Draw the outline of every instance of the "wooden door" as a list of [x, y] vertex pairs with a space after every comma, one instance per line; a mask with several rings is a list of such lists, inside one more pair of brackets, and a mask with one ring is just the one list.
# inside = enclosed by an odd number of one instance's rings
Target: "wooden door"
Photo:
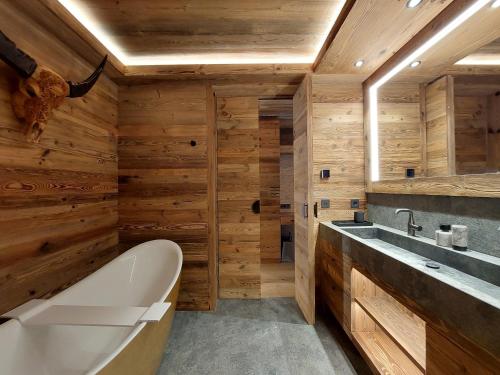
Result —
[[314, 324], [315, 318], [315, 283], [314, 266], [315, 252], [312, 233], [313, 229], [313, 213], [311, 189], [312, 154], [312, 141], [311, 126], [312, 122], [311, 93], [311, 83], [310, 76], [306, 76], [293, 98], [293, 119], [294, 141], [293, 145], [294, 163], [294, 215], [295, 237], [295, 298], [305, 318], [309, 324]]
[[260, 227], [260, 237], [261, 259], [261, 263], [279, 263], [281, 260], [281, 229], [280, 206], [280, 121], [277, 119], [260, 119], [259, 123], [260, 143], [260, 196], [261, 204]]
[[260, 155], [258, 101], [257, 97], [219, 97], [217, 101], [217, 187], [219, 259], [219, 298], [260, 298], [260, 211], [258, 206], [260, 202], [259, 161]]

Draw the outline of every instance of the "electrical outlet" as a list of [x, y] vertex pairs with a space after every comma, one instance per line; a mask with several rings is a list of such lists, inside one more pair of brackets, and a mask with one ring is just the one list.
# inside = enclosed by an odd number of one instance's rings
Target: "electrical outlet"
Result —
[[321, 208], [330, 208], [330, 200], [328, 199], [321, 199]]
[[360, 207], [360, 203], [359, 199], [351, 199], [351, 208], [358, 208]]

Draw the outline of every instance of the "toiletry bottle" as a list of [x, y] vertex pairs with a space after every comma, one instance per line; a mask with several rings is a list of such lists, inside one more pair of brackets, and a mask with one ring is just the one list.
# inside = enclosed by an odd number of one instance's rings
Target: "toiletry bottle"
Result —
[[468, 243], [468, 227], [464, 225], [452, 225], [452, 243], [453, 249], [457, 250], [464, 251], [467, 249]]
[[435, 234], [436, 238], [436, 243], [438, 246], [451, 247], [452, 245], [452, 238], [451, 225], [440, 225], [440, 230], [436, 230]]

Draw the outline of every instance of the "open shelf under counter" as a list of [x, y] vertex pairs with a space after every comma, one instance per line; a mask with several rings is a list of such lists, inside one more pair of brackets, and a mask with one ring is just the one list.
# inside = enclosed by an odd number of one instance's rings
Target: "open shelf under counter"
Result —
[[353, 337], [364, 353], [367, 358], [379, 374], [397, 374], [418, 375], [426, 373], [407, 357], [400, 349], [383, 331], [376, 330], [371, 332], [353, 332]]
[[378, 325], [383, 330], [392, 338], [397, 345], [411, 357], [422, 370], [425, 369], [426, 357], [425, 348], [426, 350], [426, 334], [424, 321], [422, 320], [402, 306], [398, 302], [391, 298], [381, 297], [356, 297], [355, 300]]
[[351, 315], [353, 337], [373, 368], [379, 373], [388, 374], [424, 374], [426, 366], [426, 325], [423, 320], [404, 306], [357, 269], [353, 268], [351, 274], [351, 286], [352, 292]]

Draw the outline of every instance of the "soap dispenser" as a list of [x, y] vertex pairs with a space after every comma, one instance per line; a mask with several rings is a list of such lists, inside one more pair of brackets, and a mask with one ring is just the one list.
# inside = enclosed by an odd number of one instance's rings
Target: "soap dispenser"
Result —
[[436, 243], [438, 246], [451, 247], [452, 245], [452, 238], [451, 225], [440, 225], [440, 230], [436, 230], [435, 233]]

